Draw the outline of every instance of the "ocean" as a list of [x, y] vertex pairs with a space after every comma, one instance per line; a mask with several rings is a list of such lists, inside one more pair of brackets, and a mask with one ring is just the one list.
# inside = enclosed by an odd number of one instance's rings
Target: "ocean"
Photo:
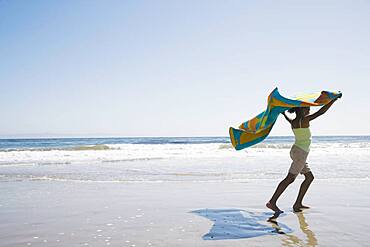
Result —
[[[252, 147], [239, 151], [233, 150], [228, 137], [160, 137], [120, 138], [56, 138], [34, 139], [0, 139], [0, 182], [31, 180], [54, 180], [80, 182], [147, 182], [186, 181], [202, 182], [226, 180], [247, 181], [253, 179], [275, 179], [284, 177], [291, 163], [289, 152], [291, 146], [294, 142], [294, 136], [285, 136], [277, 137], [271, 136], [261, 143]], [[317, 179], [333, 179], [368, 180], [370, 172], [370, 136], [313, 136], [311, 150], [308, 159], [309, 166]]]

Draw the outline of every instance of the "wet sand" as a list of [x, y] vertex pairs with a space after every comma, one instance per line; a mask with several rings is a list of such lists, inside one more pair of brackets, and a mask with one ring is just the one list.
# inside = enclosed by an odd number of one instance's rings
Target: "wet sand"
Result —
[[1, 247], [20, 246], [366, 246], [370, 239], [368, 232], [370, 225], [370, 181], [340, 180], [315, 180], [307, 195], [305, 203], [313, 207], [298, 214], [292, 213], [291, 206], [297, 194], [301, 180], [297, 180], [283, 195], [278, 205], [286, 212], [270, 222], [266, 221], [274, 214], [264, 207], [279, 181], [274, 179], [270, 180], [257, 179], [246, 182], [169, 182], [147, 183], [112, 183], [32, 180], [0, 182], [0, 243]]

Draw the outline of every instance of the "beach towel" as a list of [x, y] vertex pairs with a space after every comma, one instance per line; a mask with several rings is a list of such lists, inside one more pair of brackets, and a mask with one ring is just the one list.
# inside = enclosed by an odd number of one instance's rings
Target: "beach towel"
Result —
[[289, 98], [281, 96], [276, 87], [268, 96], [267, 109], [253, 118], [241, 124], [238, 129], [231, 127], [229, 128], [229, 132], [232, 145], [236, 150], [240, 150], [256, 144], [262, 141], [267, 137], [275, 123], [280, 113], [281, 113], [294, 107], [307, 107], [324, 105], [336, 98], [341, 97], [342, 93], [338, 91], [338, 92], [323, 91], [316, 93], [304, 94]]

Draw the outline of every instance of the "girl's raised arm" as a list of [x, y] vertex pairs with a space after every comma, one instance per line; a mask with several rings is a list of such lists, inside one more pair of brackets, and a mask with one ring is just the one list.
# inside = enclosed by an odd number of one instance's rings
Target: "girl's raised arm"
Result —
[[306, 119], [307, 117], [308, 121], [310, 121], [325, 113], [333, 104], [338, 98], [334, 99], [327, 104], [322, 107], [316, 112], [310, 115], [306, 116]]

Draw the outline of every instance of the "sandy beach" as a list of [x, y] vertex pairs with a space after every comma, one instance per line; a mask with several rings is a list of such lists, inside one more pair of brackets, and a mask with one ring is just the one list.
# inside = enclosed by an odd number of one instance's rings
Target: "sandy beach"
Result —
[[2, 182], [0, 189], [1, 196], [0, 207], [0, 231], [1, 247], [20, 246], [205, 246], [366, 246], [370, 238], [367, 232], [370, 226], [370, 200], [369, 181], [344, 180], [335, 182], [323, 179], [315, 181], [307, 196], [306, 203], [313, 207], [298, 214], [292, 213], [291, 206], [299, 186], [299, 181], [289, 188], [278, 203], [285, 212], [276, 219], [276, 223], [266, 222], [273, 214], [263, 206], [279, 180], [269, 180], [257, 179], [244, 182], [216, 181], [198, 182], [108, 183], [33, 180]]

